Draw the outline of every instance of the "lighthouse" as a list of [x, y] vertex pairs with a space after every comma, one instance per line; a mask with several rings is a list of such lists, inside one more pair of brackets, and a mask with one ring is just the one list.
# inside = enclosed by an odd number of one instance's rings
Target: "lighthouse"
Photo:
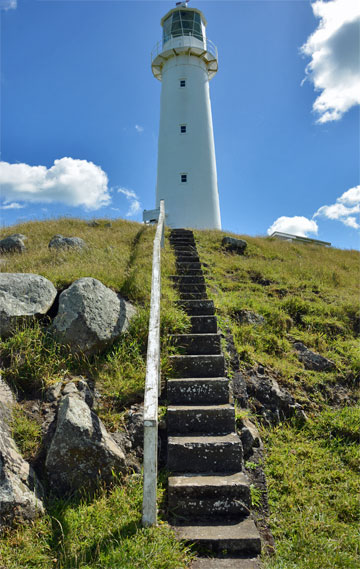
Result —
[[155, 78], [161, 81], [161, 95], [156, 198], [157, 208], [161, 199], [165, 201], [167, 225], [172, 228], [188, 227], [202, 229], [221, 229], [221, 225], [214, 140], [209, 84], [210, 79], [216, 74], [218, 67], [217, 47], [206, 37], [206, 19], [200, 10], [188, 7], [188, 2], [180, 2], [160, 20], [163, 31], [162, 40], [157, 43], [152, 53], [152, 71]]

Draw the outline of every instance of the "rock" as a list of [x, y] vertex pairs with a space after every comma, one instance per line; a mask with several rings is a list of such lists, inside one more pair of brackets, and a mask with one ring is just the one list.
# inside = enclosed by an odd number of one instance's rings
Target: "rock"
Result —
[[0, 240], [0, 251], [4, 253], [13, 252], [23, 253], [25, 250], [25, 246], [23, 240], [26, 237], [21, 234], [15, 234]]
[[51, 329], [58, 341], [69, 346], [73, 352], [83, 352], [88, 355], [96, 353], [108, 346], [123, 332], [127, 329], [130, 320], [136, 312], [135, 308], [128, 302], [97, 280], [86, 276], [76, 281], [60, 295], [58, 313], [53, 322]]
[[302, 408], [285, 389], [281, 389], [277, 381], [261, 366], [247, 371], [244, 377], [246, 382], [248, 397], [252, 399], [252, 405], [255, 409], [256, 413], [260, 415], [270, 424], [276, 424], [285, 418], [295, 415], [299, 415]]
[[50, 241], [48, 247], [55, 249], [71, 249], [69, 248], [78, 249], [83, 249], [88, 248], [84, 240], [78, 237], [65, 237], [59, 234], [53, 237]]
[[100, 225], [100, 223], [95, 220], [92, 220], [88, 222], [87, 221], [87, 225], [90, 227], [99, 227]]
[[62, 398], [59, 406], [55, 433], [52, 439], [46, 458], [45, 464], [50, 483], [54, 491], [59, 494], [80, 490], [81, 488], [94, 489], [101, 480], [108, 484], [113, 480], [113, 473], [118, 474], [126, 471], [126, 462], [124, 453], [107, 432], [100, 419], [89, 407], [79, 394], [70, 393]]
[[298, 358], [304, 365], [305, 369], [309, 370], [320, 371], [330, 371], [335, 369], [335, 364], [330, 360], [312, 351], [306, 347], [303, 343], [299, 342], [295, 342], [294, 347], [298, 353]]
[[60, 381], [52, 385], [46, 390], [45, 395], [45, 402], [54, 402], [59, 400], [63, 396], [73, 393], [78, 394], [87, 404], [91, 408], [93, 407], [94, 399], [94, 395], [92, 390], [89, 386], [87, 381], [81, 376], [76, 377], [72, 377], [72, 381]]
[[0, 273], [0, 330], [1, 336], [6, 337], [11, 334], [17, 323], [37, 316], [46, 314], [53, 304], [55, 300], [57, 293], [56, 289], [50, 281], [42, 276], [28, 273]]
[[4, 382], [0, 378], [0, 525], [9, 525], [22, 520], [32, 520], [44, 513], [44, 509], [42, 501], [43, 493], [42, 487], [37, 480], [34, 472], [29, 463], [22, 458], [17, 449], [14, 440], [12, 439], [10, 425], [13, 403], [14, 403], [11, 392]]
[[112, 223], [110, 222], [106, 222], [104, 225], [104, 227], [109, 228], [113, 227], [112, 226]]
[[248, 405], [248, 398], [246, 381], [244, 375], [240, 372], [236, 372], [233, 374], [232, 381], [233, 395], [236, 400], [242, 408], [246, 408]]
[[250, 324], [256, 326], [257, 326], [261, 325], [265, 323], [265, 318], [262, 316], [250, 310], [244, 309], [234, 312], [234, 315], [236, 319], [239, 323], [244, 324]]
[[241, 421], [243, 426], [240, 433], [240, 437], [242, 442], [243, 447], [244, 457], [246, 459], [251, 455], [253, 447], [261, 448], [262, 444], [261, 438], [257, 428], [249, 419], [245, 418]]
[[231, 252], [235, 252], [242, 255], [247, 247], [247, 243], [245, 240], [233, 238], [231, 237], [224, 237], [222, 241], [222, 245], [226, 250]]
[[127, 430], [129, 438], [136, 453], [140, 458], [143, 456], [143, 437], [144, 433], [143, 420], [143, 406], [137, 405], [133, 405], [129, 411], [127, 415]]

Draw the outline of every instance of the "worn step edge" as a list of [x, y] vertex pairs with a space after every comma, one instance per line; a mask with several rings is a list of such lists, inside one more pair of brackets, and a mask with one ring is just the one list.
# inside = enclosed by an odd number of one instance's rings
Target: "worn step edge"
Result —
[[193, 525], [171, 525], [178, 539], [193, 543], [212, 551], [221, 551], [226, 550], [233, 553], [239, 553], [256, 555], [261, 552], [261, 542], [259, 533], [252, 519], [248, 517], [237, 523], [228, 523], [223, 525], [206, 523]]
[[167, 397], [170, 404], [174, 405], [181, 404], [193, 405], [204, 404], [219, 404], [228, 403], [230, 391], [229, 386], [229, 379], [224, 377], [222, 378], [218, 377], [216, 378], [187, 378], [169, 379], [167, 382]]

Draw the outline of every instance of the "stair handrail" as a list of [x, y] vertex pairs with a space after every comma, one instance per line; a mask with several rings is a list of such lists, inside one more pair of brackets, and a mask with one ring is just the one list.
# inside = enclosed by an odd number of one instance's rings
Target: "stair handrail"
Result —
[[153, 248], [153, 256], [149, 323], [144, 401], [144, 416], [143, 420], [144, 430], [143, 490], [142, 523], [145, 527], [155, 525], [157, 520], [157, 486], [158, 454], [158, 399], [161, 388], [160, 365], [160, 307], [161, 285], [161, 249], [164, 245], [165, 207], [164, 200], [160, 200], [160, 210]]

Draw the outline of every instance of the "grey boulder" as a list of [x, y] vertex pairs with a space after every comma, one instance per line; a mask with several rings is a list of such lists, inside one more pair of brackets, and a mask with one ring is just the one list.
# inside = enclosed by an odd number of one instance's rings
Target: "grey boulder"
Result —
[[17, 449], [14, 440], [12, 439], [10, 425], [11, 421], [12, 409], [14, 403], [11, 391], [0, 378], [0, 526], [7, 525], [24, 520], [31, 520], [44, 513], [44, 509], [42, 501], [43, 493], [42, 487], [37, 480], [34, 472], [29, 463], [22, 458]]
[[0, 241], [0, 251], [4, 253], [13, 252], [23, 253], [25, 250], [24, 239], [26, 239], [25, 235], [19, 234], [14, 234], [1, 240]]
[[74, 353], [81, 352], [90, 355], [98, 352], [110, 345], [121, 333], [127, 329], [130, 320], [137, 311], [132, 305], [96, 279], [87, 276], [76, 281], [60, 295], [58, 313], [53, 322], [51, 329], [56, 339], [60, 342], [69, 346]]
[[318, 371], [330, 371], [335, 369], [335, 364], [330, 360], [314, 352], [309, 349], [301, 342], [295, 342], [294, 345], [295, 350], [298, 352], [298, 358], [304, 365], [305, 369], [309, 370]]
[[231, 237], [224, 237], [222, 240], [222, 245], [227, 251], [234, 252], [238, 254], [243, 254], [245, 250], [247, 247], [247, 243], [245, 240], [233, 238]]
[[8, 337], [14, 329], [16, 324], [24, 320], [28, 320], [37, 316], [46, 314], [53, 304], [57, 294], [57, 290], [49, 280], [42, 276], [29, 273], [0, 273], [0, 335], [3, 337]]
[[60, 234], [56, 234], [58, 235], [53, 236], [49, 243], [48, 247], [51, 249], [83, 249], [88, 248], [84, 240], [78, 237], [65, 237]]
[[46, 456], [46, 470], [51, 485], [54, 491], [60, 494], [79, 490], [83, 488], [92, 489], [98, 485], [100, 480], [110, 484], [114, 474], [125, 472], [126, 468], [125, 456], [123, 452], [108, 433], [98, 416], [92, 411], [82, 397], [76, 393], [69, 393], [60, 400], [57, 418], [56, 429]]

